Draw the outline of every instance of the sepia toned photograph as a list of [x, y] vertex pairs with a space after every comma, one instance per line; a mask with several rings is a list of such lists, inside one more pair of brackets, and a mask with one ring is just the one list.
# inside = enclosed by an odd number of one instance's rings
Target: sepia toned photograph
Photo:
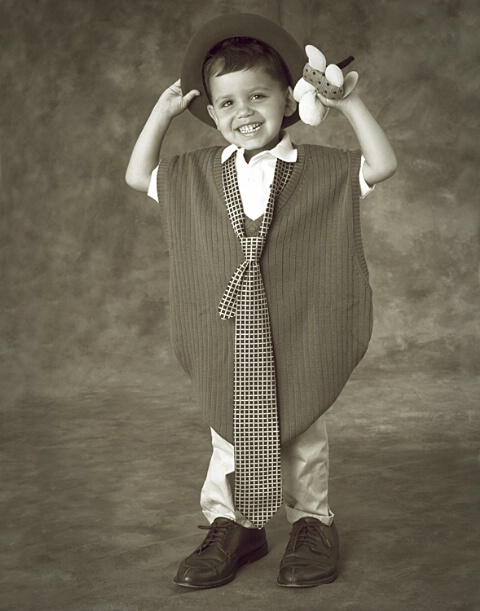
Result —
[[160, 0], [1, 0], [0, 220], [0, 611], [479, 611], [480, 269], [480, 145], [479, 8], [473, 0]]

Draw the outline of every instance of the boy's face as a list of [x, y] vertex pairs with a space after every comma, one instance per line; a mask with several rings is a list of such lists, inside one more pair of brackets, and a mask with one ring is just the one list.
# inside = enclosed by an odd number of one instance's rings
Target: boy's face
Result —
[[245, 157], [247, 161], [256, 154], [262, 151], [272, 149], [279, 141], [279, 135], [284, 116], [290, 116], [295, 111], [296, 107], [291, 88], [283, 89], [278, 81], [271, 76], [262, 68], [256, 68], [212, 77], [209, 84], [211, 94], [212, 104], [208, 106], [208, 112], [227, 141], [245, 149]]

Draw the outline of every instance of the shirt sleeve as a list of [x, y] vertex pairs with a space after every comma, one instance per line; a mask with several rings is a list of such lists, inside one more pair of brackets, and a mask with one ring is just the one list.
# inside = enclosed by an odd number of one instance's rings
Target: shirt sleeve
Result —
[[158, 165], [152, 172], [149, 185], [147, 195], [153, 199], [158, 203], [159, 203], [157, 185]]
[[361, 157], [361, 161], [359, 173], [359, 179], [360, 187], [361, 199], [363, 199], [367, 196], [374, 190], [375, 186], [369, 186], [364, 177], [363, 170], [365, 159], [363, 155]]

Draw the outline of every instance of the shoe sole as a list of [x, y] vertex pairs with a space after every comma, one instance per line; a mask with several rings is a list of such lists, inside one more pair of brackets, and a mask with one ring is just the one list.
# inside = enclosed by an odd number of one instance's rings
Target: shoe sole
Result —
[[277, 579], [277, 584], [282, 587], [299, 588], [304, 588], [313, 587], [321, 585], [330, 583], [336, 580], [337, 576], [337, 573], [335, 573], [328, 577], [314, 582], [294, 583], [289, 582], [285, 583], [282, 582]]
[[208, 589], [217, 587], [228, 584], [235, 578], [237, 570], [243, 565], [252, 563], [262, 558], [268, 554], [268, 545], [266, 542], [262, 547], [241, 558], [231, 573], [227, 576], [218, 581], [205, 584], [199, 584], [177, 581], [176, 576], [173, 581], [177, 585], [193, 589]]

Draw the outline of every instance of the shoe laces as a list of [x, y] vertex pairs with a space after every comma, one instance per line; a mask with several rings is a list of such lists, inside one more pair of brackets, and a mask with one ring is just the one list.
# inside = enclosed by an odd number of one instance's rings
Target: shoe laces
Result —
[[294, 550], [303, 545], [307, 545], [311, 548], [314, 549], [318, 547], [318, 542], [319, 536], [327, 548], [331, 548], [331, 545], [328, 539], [318, 524], [310, 522], [304, 522], [298, 527], [291, 530], [291, 545]]
[[198, 528], [203, 530], [207, 530], [209, 531], [207, 535], [204, 540], [198, 548], [196, 552], [200, 553], [212, 545], [219, 543], [219, 544], [223, 543], [226, 534], [231, 525], [231, 522], [222, 522], [218, 523], [214, 522], [212, 525], [208, 526], [203, 525], [199, 525]]

